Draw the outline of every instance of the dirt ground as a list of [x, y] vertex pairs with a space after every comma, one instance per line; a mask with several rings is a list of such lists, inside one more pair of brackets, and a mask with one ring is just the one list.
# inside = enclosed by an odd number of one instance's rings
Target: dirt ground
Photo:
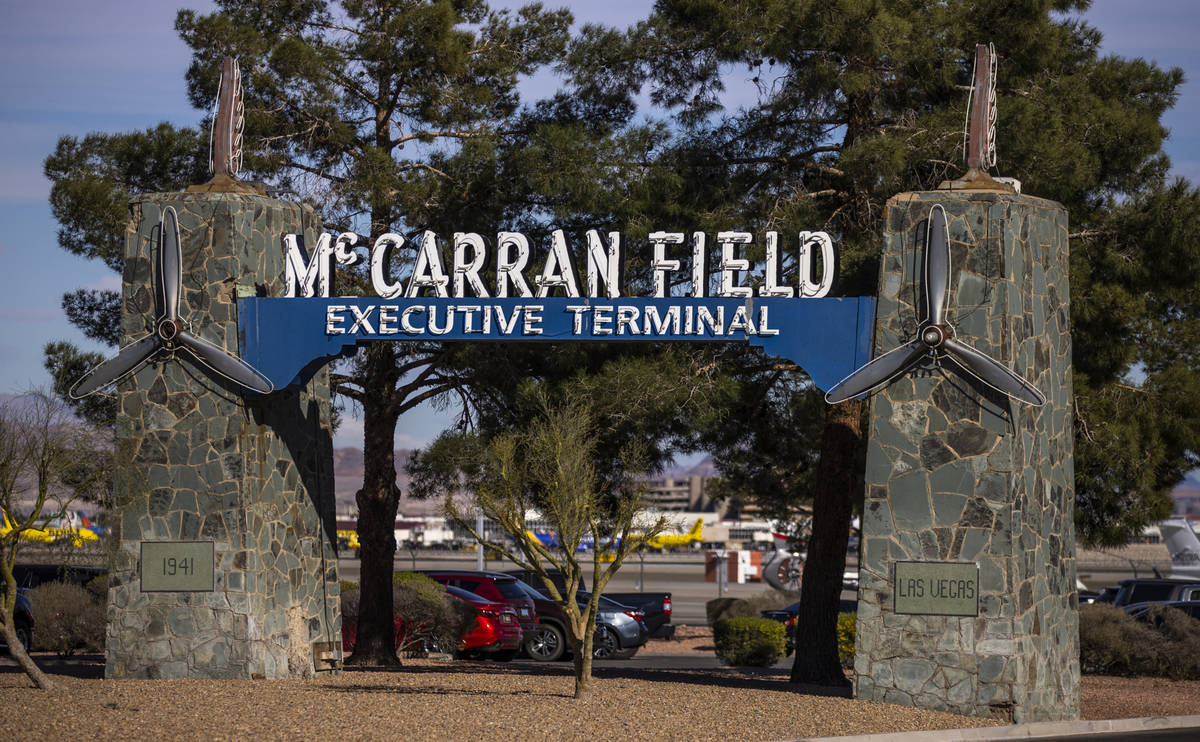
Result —
[[[787, 684], [787, 669], [644, 670], [613, 663], [596, 668], [594, 694], [582, 702], [574, 700], [570, 665], [509, 664], [428, 659], [406, 660], [401, 670], [357, 670], [315, 680], [103, 680], [103, 658], [97, 655], [63, 660], [40, 653], [37, 662], [65, 686], [62, 691], [38, 692], [7, 658], [0, 659], [0, 739], [82, 740], [148, 738], [166, 739], [293, 740], [321, 738], [367, 740], [557, 740], [635, 737], [671, 740], [758, 740], [983, 726], [999, 722], [821, 694], [821, 689]], [[1093, 719], [1164, 715], [1200, 714], [1200, 682], [1084, 676], [1081, 716]], [[711, 655], [711, 635], [706, 629], [680, 629], [680, 641], [653, 641], [642, 652]]]

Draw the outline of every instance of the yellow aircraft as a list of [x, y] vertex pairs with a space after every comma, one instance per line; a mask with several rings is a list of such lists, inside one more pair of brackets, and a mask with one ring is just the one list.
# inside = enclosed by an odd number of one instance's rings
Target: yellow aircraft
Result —
[[88, 528], [74, 526], [59, 519], [54, 519], [47, 524], [45, 531], [52, 537], [55, 542], [62, 541], [69, 541], [73, 547], [80, 547], [89, 542], [96, 542], [100, 539], [97, 534]]
[[[57, 537], [46, 530], [35, 528], [28, 528], [21, 531], [19, 534], [20, 539], [37, 543], [51, 544], [57, 540]], [[0, 537], [6, 536], [13, 530], [13, 526], [6, 511], [0, 510], [3, 516], [3, 526], [0, 530]]]
[[680, 547], [686, 547], [693, 543], [703, 542], [702, 534], [703, 518], [698, 518], [689, 531], [683, 534], [661, 534], [646, 541], [648, 547], [654, 549], [664, 549]]
[[356, 530], [338, 530], [336, 533], [339, 549], [349, 549], [357, 552], [361, 547], [361, 545]]

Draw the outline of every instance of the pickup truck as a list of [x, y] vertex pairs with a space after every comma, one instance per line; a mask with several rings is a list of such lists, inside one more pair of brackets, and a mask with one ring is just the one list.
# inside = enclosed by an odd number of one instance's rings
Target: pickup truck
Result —
[[648, 592], [618, 593], [605, 591], [604, 596], [616, 602], [642, 610], [644, 614], [644, 622], [651, 637], [657, 638], [670, 639], [674, 638], [674, 627], [671, 623], [672, 599], [670, 592]]
[[1200, 581], [1191, 579], [1165, 578], [1132, 578], [1120, 581], [1116, 593], [1110, 593], [1108, 588], [1095, 602], [1109, 602], [1118, 607], [1139, 603], [1150, 602], [1189, 601], [1200, 600]]
[[[603, 595], [613, 601], [641, 610], [644, 614], [644, 623], [651, 637], [671, 639], [674, 635], [674, 627], [671, 623], [672, 600], [670, 592], [644, 592], [624, 593], [605, 591]], [[534, 573], [523, 570], [510, 570], [506, 572], [537, 588], [543, 587], [540, 578]], [[552, 571], [549, 576], [561, 592], [565, 593], [565, 583], [557, 571]], [[587, 593], [582, 584], [579, 593], [582, 597], [586, 597]]]

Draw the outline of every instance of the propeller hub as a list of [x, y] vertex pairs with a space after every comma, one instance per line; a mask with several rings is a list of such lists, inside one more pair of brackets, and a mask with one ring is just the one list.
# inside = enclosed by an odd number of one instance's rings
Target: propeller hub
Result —
[[947, 334], [941, 326], [937, 325], [929, 325], [921, 330], [920, 335], [921, 342], [931, 349], [936, 349], [942, 346], [946, 339]]
[[165, 344], [172, 344], [182, 330], [181, 324], [177, 321], [169, 319], [163, 319], [158, 325], [156, 330], [158, 335]]

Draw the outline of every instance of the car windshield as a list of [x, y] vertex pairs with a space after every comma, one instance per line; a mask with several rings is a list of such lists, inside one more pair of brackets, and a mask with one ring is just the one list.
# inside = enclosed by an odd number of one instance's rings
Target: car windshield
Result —
[[475, 593], [453, 586], [445, 586], [446, 592], [465, 601], [473, 603], [488, 603], [492, 602]]
[[529, 596], [518, 585], [516, 579], [508, 580], [495, 579], [495, 583], [501, 594], [507, 599], [527, 599]]
[[524, 594], [528, 597], [535, 600], [550, 600], [547, 596], [540, 592], [536, 589], [523, 581], [519, 580], [514, 583], [519, 587]]
[[[601, 595], [599, 603], [599, 609], [610, 612], [624, 612], [631, 609], [630, 607], [617, 602]], [[591, 593], [581, 591], [577, 596], [577, 602], [581, 607], [586, 605]]]

